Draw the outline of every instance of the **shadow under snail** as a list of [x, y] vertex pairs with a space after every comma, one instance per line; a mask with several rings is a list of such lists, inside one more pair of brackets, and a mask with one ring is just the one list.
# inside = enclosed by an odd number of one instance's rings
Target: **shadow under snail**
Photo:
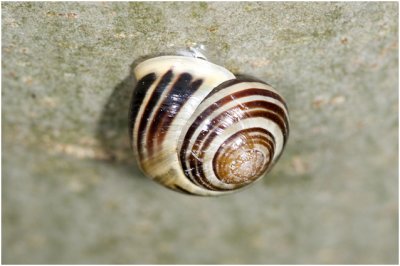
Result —
[[145, 61], [136, 66], [134, 73], [137, 80], [137, 84], [132, 97], [130, 111], [130, 134], [132, 147], [140, 168], [147, 176], [169, 188], [184, 193], [207, 196], [225, 194], [244, 187], [257, 180], [270, 170], [281, 155], [289, 135], [289, 126], [288, 109], [282, 96], [267, 83], [251, 78], [237, 77], [225, 68], [199, 58], [183, 56], [160, 56]]

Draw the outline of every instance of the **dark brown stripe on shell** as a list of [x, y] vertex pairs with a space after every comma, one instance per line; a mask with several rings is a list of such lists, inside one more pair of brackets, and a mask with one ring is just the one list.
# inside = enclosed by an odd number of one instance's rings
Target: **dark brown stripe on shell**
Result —
[[163, 141], [168, 131], [170, 126], [174, 119], [181, 109], [182, 107], [193, 94], [201, 85], [204, 81], [200, 79], [193, 81], [193, 77], [188, 73], [182, 73], [177, 79], [175, 83], [172, 85], [170, 90], [167, 94], [165, 99], [160, 106], [156, 112], [149, 128], [147, 138], [147, 147], [150, 157], [153, 153], [154, 143], [157, 139], [157, 144], [160, 145]]
[[145, 109], [140, 121], [138, 132], [137, 145], [140, 158], [141, 157], [143, 157], [142, 143], [143, 143], [142, 139], [149, 119], [153, 110], [154, 107], [159, 100], [160, 97], [162, 93], [169, 84], [171, 82], [173, 75], [172, 70], [168, 70], [162, 77], [157, 86], [154, 90], [149, 100], [146, 105]]
[[[218, 117], [223, 120], [220, 121], [226, 121], [224, 116], [229, 116], [232, 118], [229, 123], [222, 124], [220, 123], [216, 126], [206, 131], [205, 134], [200, 133], [193, 146], [192, 153], [196, 149], [201, 151], [206, 150], [213, 139], [217, 136], [219, 131], [223, 131], [226, 128], [245, 119], [260, 117], [265, 118], [274, 122], [279, 126], [283, 134], [284, 139], [283, 141], [285, 144], [286, 140], [284, 130], [284, 123], [279, 115], [267, 109], [268, 110], [256, 110], [245, 112], [240, 116], [232, 117], [232, 115], [224, 113], [215, 118], [213, 121], [218, 119]], [[234, 110], [231, 110], [232, 113], [236, 115], [238, 114], [236, 110], [240, 110], [242, 107], [237, 105]], [[209, 123], [213, 125], [213, 122]], [[203, 145], [201, 148], [202, 143]]]
[[213, 95], [222, 90], [230, 87], [237, 84], [242, 83], [250, 82], [254, 83], [254, 82], [263, 84], [269, 86], [270, 86], [269, 84], [260, 80], [251, 78], [235, 78], [237, 79], [232, 79], [224, 82], [219, 85], [212, 90], [207, 96], [205, 99], [209, 98]]
[[145, 97], [148, 88], [155, 82], [156, 78], [156, 77], [155, 73], [150, 73], [138, 81], [134, 90], [133, 91], [131, 99], [129, 115], [129, 133], [130, 139], [130, 141], [132, 145], [133, 130], [139, 109]]

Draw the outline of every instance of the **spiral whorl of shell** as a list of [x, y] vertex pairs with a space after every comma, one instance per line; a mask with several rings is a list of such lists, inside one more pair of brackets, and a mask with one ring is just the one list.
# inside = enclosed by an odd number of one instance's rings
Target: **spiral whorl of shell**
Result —
[[134, 70], [137, 82], [132, 99], [130, 113], [130, 127], [131, 143], [139, 165], [145, 174], [168, 187], [183, 192], [200, 195], [217, 195], [241, 188], [263, 176], [277, 160], [285, 145], [289, 132], [288, 111], [283, 98], [267, 84], [253, 79], [236, 78], [232, 73], [225, 69], [202, 59], [180, 56], [163, 56], [147, 60], [138, 65]]

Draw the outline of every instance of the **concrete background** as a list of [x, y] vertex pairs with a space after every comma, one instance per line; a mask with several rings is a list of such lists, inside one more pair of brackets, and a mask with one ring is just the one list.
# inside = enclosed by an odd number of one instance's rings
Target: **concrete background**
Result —
[[[106, 3], [15, 3], [2, 3], [2, 245], [3, 263], [289, 263], [398, 263], [398, 3], [286, 3], [230, 2]], [[291, 115], [291, 135], [285, 153], [268, 177], [240, 193], [216, 198], [191, 197], [168, 190], [147, 179], [137, 170], [128, 144], [127, 117], [130, 93], [132, 89], [131, 64], [139, 58], [185, 47], [194, 43], [206, 44], [211, 60], [235, 72], [251, 74], [269, 82], [286, 97]]]

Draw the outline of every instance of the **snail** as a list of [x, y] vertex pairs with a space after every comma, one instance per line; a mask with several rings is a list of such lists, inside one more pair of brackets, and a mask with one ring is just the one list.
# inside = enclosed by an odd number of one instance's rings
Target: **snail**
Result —
[[133, 151], [139, 166], [145, 175], [173, 190], [189, 194], [207, 196], [220, 195], [241, 189], [259, 179], [271, 169], [281, 155], [289, 136], [289, 121], [287, 105], [281, 95], [268, 84], [257, 79], [246, 77], [237, 77], [227, 69], [200, 58], [184, 56], [160, 56], [143, 61], [135, 67], [134, 72], [137, 82], [131, 101], [129, 119], [129, 132]]

